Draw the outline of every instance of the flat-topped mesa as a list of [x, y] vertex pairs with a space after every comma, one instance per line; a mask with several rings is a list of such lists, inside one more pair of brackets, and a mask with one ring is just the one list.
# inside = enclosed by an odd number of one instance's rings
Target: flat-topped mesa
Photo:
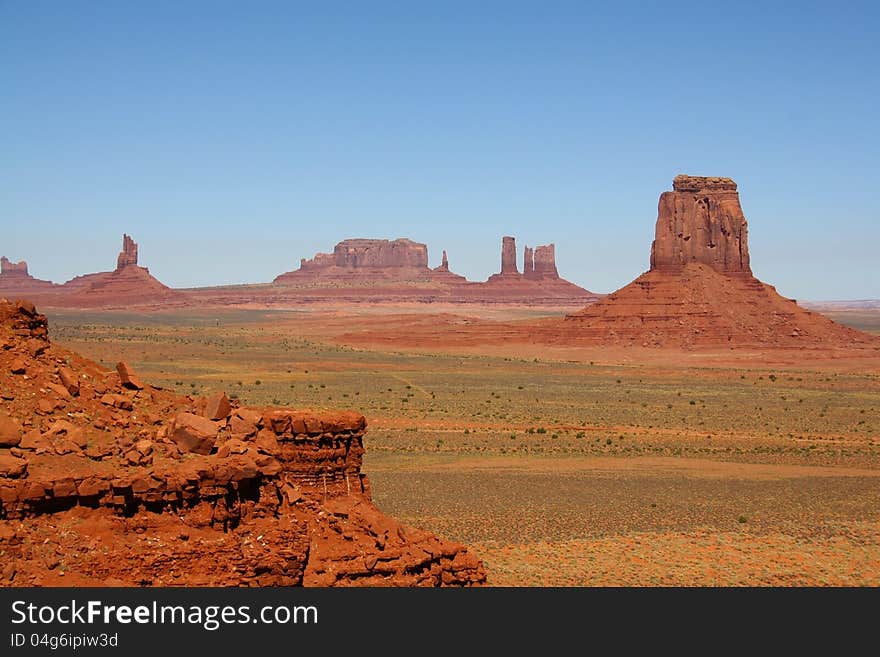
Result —
[[332, 254], [318, 253], [312, 260], [301, 260], [301, 269], [306, 270], [323, 269], [329, 267], [337, 267], [353, 269], [368, 268], [427, 268], [428, 264], [427, 245], [403, 238], [393, 240], [377, 239], [346, 239], [336, 245]]
[[736, 183], [728, 178], [679, 175], [673, 181], [674, 191], [661, 193], [659, 203], [655, 237], [651, 252], [651, 270], [668, 271], [679, 271], [688, 263], [703, 263], [724, 274], [751, 274], [747, 240], [747, 223], [740, 204]]
[[515, 238], [511, 236], [503, 236], [502, 241], [501, 266], [501, 274], [518, 274], [516, 251]]
[[4, 256], [0, 258], [0, 273], [5, 277], [29, 277], [27, 262], [23, 260], [19, 262], [14, 263]]
[[128, 235], [124, 233], [122, 251], [118, 254], [116, 271], [120, 271], [129, 265], [138, 265], [138, 244]]

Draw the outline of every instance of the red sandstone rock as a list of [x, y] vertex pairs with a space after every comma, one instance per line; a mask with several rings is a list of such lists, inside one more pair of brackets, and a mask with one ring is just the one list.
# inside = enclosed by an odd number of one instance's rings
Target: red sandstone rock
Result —
[[0, 478], [5, 477], [11, 479], [17, 479], [22, 477], [26, 474], [28, 466], [28, 461], [24, 459], [19, 458], [6, 454], [0, 454]]
[[559, 278], [555, 258], [555, 244], [536, 246], [534, 253], [534, 273], [536, 277], [541, 278], [555, 279]]
[[741, 208], [736, 184], [728, 178], [699, 177], [678, 175], [673, 182], [674, 191], [663, 193], [660, 198], [655, 240], [651, 252], [651, 270], [680, 271], [687, 263], [703, 263], [720, 272], [751, 274], [747, 241], [746, 221]]
[[226, 419], [230, 415], [232, 408], [228, 398], [224, 392], [218, 392], [207, 398], [204, 416], [211, 420], [217, 420]]
[[433, 270], [439, 272], [449, 272], [449, 266], [447, 254], [446, 250], [443, 250], [442, 253], [441, 264]]
[[124, 233], [123, 238], [123, 246], [122, 251], [118, 254], [116, 271], [120, 271], [126, 267], [131, 266], [136, 266], [138, 262], [138, 246], [130, 236]]
[[116, 366], [120, 382], [123, 387], [133, 390], [139, 390], [143, 389], [143, 386], [130, 366], [124, 361], [120, 361]]
[[29, 277], [28, 270], [26, 261], [21, 261], [17, 263], [13, 263], [4, 256], [0, 258], [0, 274], [9, 277]]
[[22, 434], [21, 425], [18, 420], [5, 414], [0, 414], [0, 447], [13, 447], [19, 445]]
[[313, 259], [301, 261], [301, 269], [305, 270], [335, 267], [355, 269], [368, 268], [428, 268], [427, 245], [400, 238], [392, 241], [379, 239], [350, 239], [344, 240], [336, 245], [332, 254], [318, 253]]
[[[9, 407], [15, 419], [29, 427], [17, 445], [0, 454], [0, 553], [17, 568], [7, 583], [14, 585], [209, 585], [213, 586], [366, 585], [478, 585], [486, 580], [481, 563], [460, 545], [444, 541], [428, 532], [407, 529], [382, 514], [370, 501], [370, 484], [361, 471], [365, 418], [359, 413], [277, 409], [237, 409], [217, 423], [187, 412], [193, 401], [151, 386], [148, 393], [116, 394], [115, 374], [47, 342], [47, 352], [33, 357], [23, 344], [46, 326], [13, 305], [0, 301], [0, 337], [11, 335], [9, 348], [0, 350], [0, 370], [8, 371], [14, 358], [23, 358], [29, 375], [13, 381], [16, 392]], [[66, 399], [63, 414], [54, 411], [54, 402], [44, 395], [62, 364], [73, 372], [87, 374], [79, 396]], [[45, 401], [46, 417], [34, 415]], [[235, 436], [236, 427], [249, 435]], [[187, 453], [181, 457], [178, 439]]]
[[518, 274], [516, 253], [515, 238], [510, 236], [503, 236], [502, 241], [501, 268], [501, 274]]
[[687, 348], [714, 345], [729, 347], [756, 346], [789, 347], [852, 347], [877, 341], [863, 333], [837, 324], [823, 316], [799, 307], [795, 301], [780, 296], [773, 287], [752, 277], [749, 265], [746, 221], [741, 210], [736, 184], [731, 179], [678, 176], [673, 183], [674, 191], [661, 194], [650, 270], [628, 285], [570, 316], [551, 339], [556, 342]]
[[524, 278], [531, 280], [555, 280], [559, 279], [558, 273], [555, 260], [555, 244], [537, 246], [534, 251], [529, 247], [525, 247], [525, 253]]
[[185, 452], [190, 452], [198, 454], [209, 454], [212, 450], [218, 434], [218, 429], [215, 423], [204, 417], [184, 412], [177, 415], [174, 420], [172, 427], [171, 439]]
[[80, 392], [80, 384], [75, 374], [67, 367], [60, 367], [58, 372], [61, 383], [72, 396], [78, 396]]

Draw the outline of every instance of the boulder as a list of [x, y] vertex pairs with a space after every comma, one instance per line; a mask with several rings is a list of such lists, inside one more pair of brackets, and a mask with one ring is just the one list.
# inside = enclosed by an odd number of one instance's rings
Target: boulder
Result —
[[116, 369], [119, 375], [120, 382], [123, 387], [134, 390], [141, 390], [143, 387], [138, 378], [130, 366], [124, 361], [122, 361], [117, 364]]
[[0, 414], [0, 447], [13, 447], [20, 444], [22, 436], [22, 429], [20, 424], [17, 419], [5, 414]]
[[174, 420], [171, 435], [172, 439], [182, 451], [205, 455], [210, 454], [214, 446], [218, 433], [218, 427], [214, 422], [204, 417], [190, 413], [184, 412], [178, 414]]
[[61, 383], [72, 396], [78, 396], [80, 391], [80, 384], [78, 379], [74, 373], [67, 367], [60, 367], [58, 373]]
[[204, 414], [209, 420], [217, 420], [226, 419], [230, 415], [232, 408], [229, 400], [225, 392], [220, 392], [214, 394], [207, 398]]
[[5, 454], [0, 454], [0, 477], [13, 478], [22, 478], [27, 474], [28, 461], [24, 459]]

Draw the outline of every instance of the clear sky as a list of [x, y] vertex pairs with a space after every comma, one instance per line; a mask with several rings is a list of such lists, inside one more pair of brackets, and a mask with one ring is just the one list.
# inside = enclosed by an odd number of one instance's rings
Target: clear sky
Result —
[[880, 131], [879, 2], [710, 3], [470, 2], [56, 2], [0, 0], [0, 254], [28, 261], [33, 275], [61, 282], [77, 274], [113, 268], [124, 231], [140, 242], [141, 263], [166, 284], [182, 286], [265, 281], [347, 237], [408, 237], [428, 244], [432, 266], [447, 249], [452, 270], [479, 281], [499, 269], [501, 235], [515, 235], [521, 246], [556, 242], [560, 274], [594, 291], [610, 292], [647, 269], [658, 197], [678, 173], [734, 177], [749, 225], [753, 270], [785, 295], [808, 299], [880, 298]]

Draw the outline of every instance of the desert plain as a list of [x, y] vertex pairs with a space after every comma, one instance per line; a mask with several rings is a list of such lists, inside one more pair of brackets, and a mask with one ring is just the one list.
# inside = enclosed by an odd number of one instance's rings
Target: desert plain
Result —
[[[366, 415], [364, 471], [370, 477], [376, 506], [400, 521], [467, 545], [483, 562], [490, 586], [612, 585], [757, 586], [770, 585], [880, 585], [880, 349], [862, 349], [856, 358], [845, 350], [705, 347], [688, 349], [532, 344], [526, 341], [449, 339], [462, 326], [471, 334], [498, 334], [497, 328], [557, 319], [574, 308], [415, 304], [304, 304], [283, 308], [203, 308], [140, 312], [41, 309], [48, 314], [52, 341], [112, 369], [118, 360], [128, 361], [146, 382], [196, 398], [222, 390], [243, 405], [325, 409], [352, 408]], [[880, 311], [829, 307], [819, 308], [834, 320], [880, 336]]]

